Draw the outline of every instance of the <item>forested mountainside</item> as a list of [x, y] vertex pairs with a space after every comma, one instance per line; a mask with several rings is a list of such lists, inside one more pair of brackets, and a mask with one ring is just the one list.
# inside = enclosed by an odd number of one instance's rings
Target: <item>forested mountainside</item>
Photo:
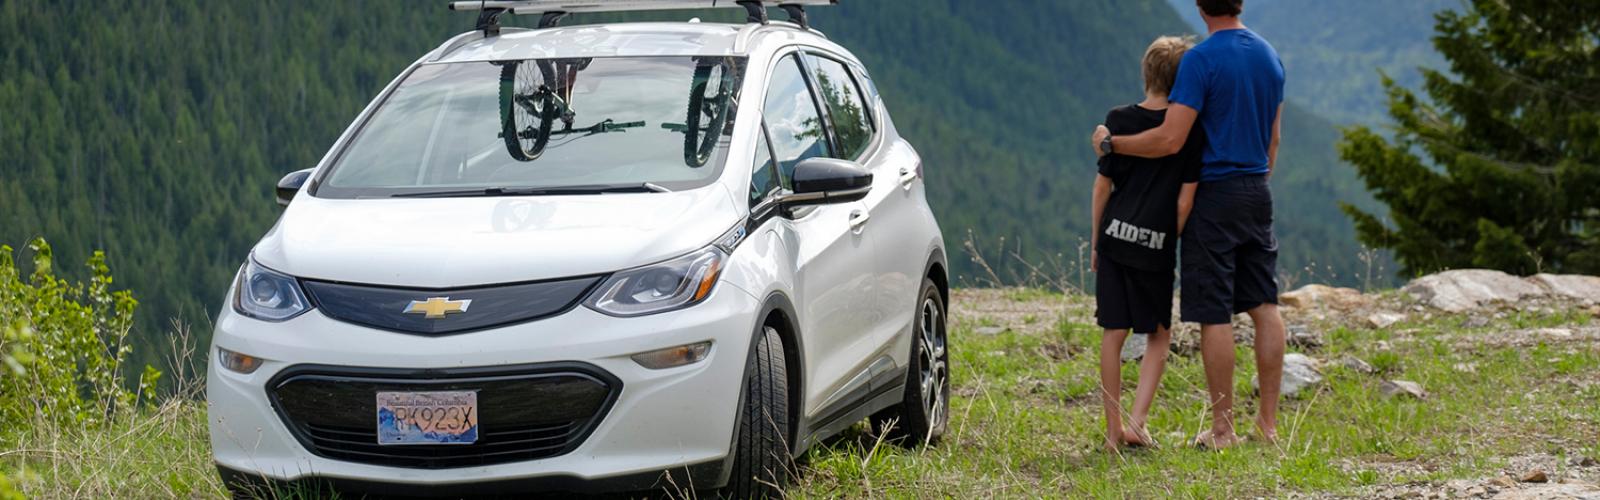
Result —
[[[107, 249], [110, 266], [140, 301], [137, 338], [159, 339], [175, 317], [205, 329], [237, 267], [277, 215], [270, 188], [282, 174], [314, 165], [365, 104], [408, 63], [454, 34], [472, 28], [473, 15], [446, 11], [442, 2], [268, 0], [245, 2], [103, 0], [46, 3], [0, 2], [0, 243], [19, 246], [35, 235], [53, 242], [59, 267], [71, 274], [93, 249]], [[899, 125], [925, 156], [933, 203], [949, 241], [958, 274], [974, 277], [975, 268], [960, 247], [970, 234], [1006, 278], [1022, 267], [1002, 255], [1018, 250], [1028, 260], [1073, 259], [1087, 232], [1093, 160], [1086, 137], [1108, 108], [1140, 98], [1138, 59], [1151, 38], [1188, 29], [1163, 0], [982, 2], [964, 0], [846, 1], [840, 7], [815, 9], [815, 25], [859, 54], [871, 68]], [[1350, 281], [1359, 250], [1337, 201], [1364, 198], [1352, 170], [1337, 164], [1332, 126], [1298, 107], [1286, 116], [1283, 168], [1276, 181], [1285, 273], [1293, 275], [1314, 261], [1323, 280]], [[687, 20], [689, 12], [629, 17]], [[724, 11], [706, 19], [739, 19], [737, 13]]]
[[[1380, 70], [1407, 88], [1418, 88], [1422, 80], [1417, 66], [1445, 69], [1444, 62], [1432, 45], [1434, 14], [1443, 10], [1462, 7], [1461, 0], [1252, 0], [1245, 3], [1244, 23], [1268, 39], [1280, 53], [1290, 74], [1288, 87], [1292, 99], [1339, 126], [1355, 124], [1378, 126], [1387, 122], [1387, 104], [1381, 82]], [[1197, 32], [1205, 32], [1193, 0], [1168, 0]]]

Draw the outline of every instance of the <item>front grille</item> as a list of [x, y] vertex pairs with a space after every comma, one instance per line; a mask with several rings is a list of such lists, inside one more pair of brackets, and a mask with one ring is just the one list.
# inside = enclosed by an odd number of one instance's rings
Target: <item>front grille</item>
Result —
[[[576, 306], [599, 281], [600, 277], [581, 277], [561, 280], [455, 289], [413, 289], [349, 284], [303, 280], [302, 284], [311, 302], [330, 318], [345, 322], [402, 333], [433, 336], [463, 333], [542, 319], [560, 314]], [[431, 299], [457, 301], [464, 304], [461, 310], [438, 317], [406, 312], [412, 303], [424, 303]]]
[[[305, 366], [288, 368], [269, 385], [269, 393], [280, 416], [307, 450], [321, 457], [358, 463], [409, 468], [436, 469], [502, 464], [561, 456], [580, 446], [605, 415], [621, 390], [621, 383], [611, 375], [587, 364], [564, 363], [506, 368], [438, 370], [384, 370]], [[478, 390], [479, 439], [471, 445], [379, 445], [376, 427], [376, 393], [396, 391], [452, 391]]]

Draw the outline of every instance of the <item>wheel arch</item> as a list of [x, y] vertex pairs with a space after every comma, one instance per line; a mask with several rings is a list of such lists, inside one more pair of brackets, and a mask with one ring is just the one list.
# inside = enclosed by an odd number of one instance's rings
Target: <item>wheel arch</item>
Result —
[[931, 280], [936, 284], [945, 303], [945, 309], [949, 308], [951, 299], [947, 261], [942, 248], [935, 248], [929, 258], [924, 274], [925, 277]]

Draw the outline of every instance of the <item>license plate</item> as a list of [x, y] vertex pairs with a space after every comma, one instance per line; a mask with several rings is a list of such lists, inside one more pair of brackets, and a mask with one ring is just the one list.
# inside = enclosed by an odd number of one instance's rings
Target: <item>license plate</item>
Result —
[[377, 392], [377, 411], [378, 445], [416, 445], [471, 444], [478, 439], [478, 408], [476, 391], [452, 391], [448, 392]]

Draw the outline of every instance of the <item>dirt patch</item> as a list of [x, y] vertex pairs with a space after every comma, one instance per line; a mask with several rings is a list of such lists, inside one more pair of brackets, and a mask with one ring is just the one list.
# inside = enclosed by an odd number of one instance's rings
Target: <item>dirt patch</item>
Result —
[[1056, 331], [1060, 321], [1068, 321], [1092, 323], [1093, 305], [1084, 301], [1093, 299], [1043, 293], [1027, 289], [1008, 288], [1004, 289], [954, 289], [951, 310], [952, 317], [959, 323], [971, 326], [977, 334], [992, 335], [1007, 331], [1025, 334], [1047, 334]]
[[[1600, 500], [1600, 461], [1592, 457], [1578, 456], [1564, 459], [1550, 454], [1533, 454], [1508, 458], [1499, 474], [1483, 478], [1454, 480], [1441, 482], [1431, 481], [1379, 485], [1363, 488], [1349, 498], [1416, 499], [1456, 498], [1473, 498], [1514, 500], [1529, 499], [1587, 499]], [[1427, 472], [1428, 468], [1414, 462], [1377, 462], [1345, 463], [1346, 470], [1370, 470], [1389, 477]]]

